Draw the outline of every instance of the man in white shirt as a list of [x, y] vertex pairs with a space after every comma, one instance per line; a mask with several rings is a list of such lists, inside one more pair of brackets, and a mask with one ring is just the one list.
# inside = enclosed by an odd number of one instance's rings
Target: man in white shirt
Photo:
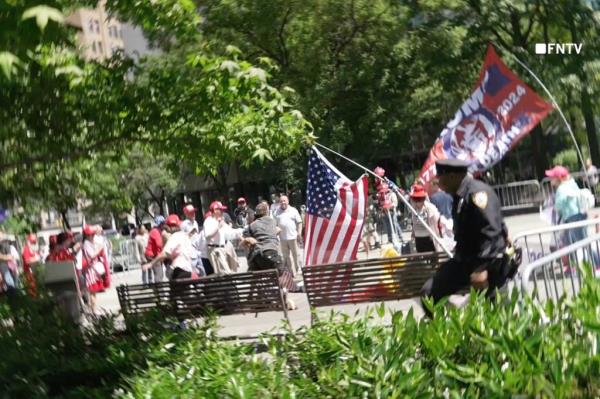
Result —
[[203, 277], [207, 275], [202, 263], [201, 256], [202, 258], [202, 246], [200, 242], [200, 234], [195, 227], [191, 224], [185, 224], [182, 221], [181, 226], [181, 231], [189, 235], [193, 250], [192, 257], [192, 267], [199, 277]]
[[224, 221], [222, 209], [226, 209], [220, 201], [213, 201], [209, 207], [211, 214], [204, 222], [204, 233], [206, 240], [208, 251], [208, 257], [217, 275], [224, 275], [231, 274], [238, 271], [240, 266], [233, 246], [229, 241], [236, 238], [241, 238], [242, 229], [233, 229]]
[[298, 244], [302, 238], [301, 234], [302, 228], [302, 220], [297, 209], [289, 205], [289, 198], [283, 194], [280, 198], [280, 203], [279, 207], [275, 212], [274, 217], [277, 225], [280, 229], [279, 237], [284, 263], [289, 270], [296, 276], [300, 269], [298, 254]]
[[198, 233], [200, 231], [198, 223], [196, 220], [196, 215], [197, 209], [191, 204], [187, 204], [183, 209], [184, 214], [186, 218], [181, 224], [180, 228], [184, 231], [190, 232], [195, 229]]
[[180, 230], [181, 221], [177, 215], [173, 214], [167, 217], [166, 222], [166, 228], [171, 234], [168, 240], [163, 248], [162, 252], [149, 263], [143, 265], [144, 270], [148, 270], [157, 264], [167, 259], [171, 259], [170, 267], [171, 271], [170, 280], [186, 279], [191, 278], [193, 269], [192, 264], [192, 259], [194, 250], [188, 233], [186, 233]]

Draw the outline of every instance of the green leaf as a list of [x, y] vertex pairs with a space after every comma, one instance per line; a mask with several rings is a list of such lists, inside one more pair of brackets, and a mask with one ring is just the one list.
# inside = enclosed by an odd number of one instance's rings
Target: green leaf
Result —
[[56, 76], [65, 75], [71, 75], [80, 76], [84, 73], [82, 69], [76, 65], [67, 65], [69, 66], [61, 67], [57, 68], [55, 71]]
[[51, 20], [57, 23], [62, 24], [64, 21], [64, 17], [61, 11], [55, 8], [45, 5], [40, 5], [29, 8], [22, 15], [22, 20], [26, 20], [28, 19], [35, 18], [38, 26], [41, 31], [44, 31], [47, 25], [49, 20]]
[[252, 155], [252, 158], [257, 158], [261, 161], [263, 161], [267, 159], [272, 161], [273, 160], [271, 156], [270, 151], [264, 148], [258, 148], [260, 149], [256, 149]]
[[17, 70], [23, 65], [21, 61], [17, 56], [10, 52], [4, 51], [0, 53], [0, 68], [5, 77], [10, 80], [16, 73]]

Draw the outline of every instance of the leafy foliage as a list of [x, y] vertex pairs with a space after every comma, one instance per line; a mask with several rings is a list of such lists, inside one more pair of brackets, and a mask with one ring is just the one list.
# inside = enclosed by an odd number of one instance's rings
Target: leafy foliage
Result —
[[[569, 150], [564, 150], [556, 154], [556, 155], [553, 159], [553, 164], [558, 165], [566, 166], [571, 172], [579, 171], [583, 168], [577, 154], [577, 152], [573, 149], [567, 149]], [[582, 151], [584, 157], [588, 157], [588, 152], [586, 148], [583, 148]]]
[[140, 193], [130, 191], [127, 196], [119, 195], [117, 182], [122, 182], [110, 173], [111, 163], [93, 164], [99, 160], [128, 156], [130, 148], [143, 142], [149, 155], [167, 157], [169, 165], [180, 167], [184, 158], [197, 173], [215, 173], [217, 167], [237, 159], [245, 163], [260, 162], [294, 151], [310, 138], [310, 128], [301, 114], [293, 109], [283, 94], [269, 84], [267, 72], [244, 61], [237, 50], [232, 47], [225, 56], [218, 56], [202, 44], [198, 25], [200, 20], [193, 3], [188, 0], [176, 0], [161, 2], [137, 1], [134, 8], [129, 1], [108, 0], [106, 6], [109, 11], [142, 27], [153, 44], [162, 48], [162, 54], [135, 63], [119, 54], [104, 63], [80, 59], [74, 43], [75, 29], [64, 24], [65, 16], [77, 5], [96, 6], [94, 1], [74, 3], [28, 1], [5, 3], [2, 11], [4, 53], [0, 54], [0, 67], [5, 74], [0, 83], [3, 93], [0, 103], [0, 168], [1, 200], [7, 203], [41, 202], [58, 209], [68, 209], [90, 192], [97, 201], [96, 207], [110, 205], [110, 209], [129, 207]]
[[[202, 397], [343, 397], [501, 397], [513, 395], [571, 397], [591, 397], [600, 394], [600, 386], [597, 381], [600, 357], [594, 347], [598, 342], [598, 315], [596, 307], [600, 300], [599, 283], [591, 280], [573, 304], [565, 300], [544, 309], [551, 322], [544, 323], [540, 310], [527, 300], [521, 305], [515, 295], [509, 304], [490, 303], [480, 296], [472, 295], [468, 306], [463, 310], [438, 308], [434, 320], [416, 320], [412, 313], [392, 315], [392, 326], [373, 325], [371, 316], [356, 320], [341, 316], [321, 321], [301, 334], [290, 331], [283, 341], [274, 338], [269, 341], [269, 357], [253, 356], [246, 345], [208, 345], [199, 350], [189, 349], [176, 360], [177, 367], [155, 367], [133, 379], [129, 397], [160, 396], [176, 392], [180, 395], [192, 394]], [[386, 314], [383, 305], [377, 310], [380, 315]]]
[[3, 354], [0, 377], [4, 395], [11, 397], [64, 397], [116, 395], [122, 397], [307, 397], [504, 397], [509, 396], [540, 397], [597, 397], [600, 393], [600, 357], [598, 350], [600, 323], [600, 283], [589, 275], [576, 299], [549, 303], [542, 309], [527, 299], [521, 300], [515, 295], [507, 302], [491, 302], [473, 293], [467, 306], [462, 309], [436, 307], [433, 320], [417, 320], [412, 312], [391, 314], [391, 325], [382, 325], [379, 319], [387, 313], [383, 304], [359, 319], [337, 314], [320, 320], [312, 327], [289, 332], [282, 338], [265, 336], [259, 345], [218, 340], [214, 320], [209, 318], [202, 326], [176, 332], [172, 320], [161, 320], [153, 315], [130, 326], [127, 332], [117, 331], [112, 317], [98, 319], [88, 328], [81, 330], [63, 319], [45, 296], [35, 301], [19, 297], [1, 304], [0, 347]]
[[[472, 89], [488, 42], [493, 42], [511, 68], [543, 96], [543, 89], [506, 53], [513, 53], [532, 67], [555, 95], [563, 109], [567, 109], [580, 141], [597, 148], [593, 111], [599, 108], [594, 93], [598, 90], [596, 69], [600, 53], [597, 43], [598, 15], [585, 1], [508, 1], [466, 0], [448, 1], [424, 0], [409, 2], [374, 1], [253, 1], [199, 0], [207, 20], [200, 26], [206, 37], [222, 45], [233, 43], [247, 54], [269, 58], [278, 67], [273, 80], [294, 88], [298, 94], [298, 106], [315, 128], [321, 142], [369, 165], [386, 158], [395, 163], [403, 162], [402, 172], [420, 167], [434, 139]], [[540, 175], [546, 167], [544, 160], [570, 143], [565, 134], [553, 137], [556, 148], [543, 145], [543, 129], [533, 132], [534, 139], [520, 145], [531, 146], [537, 171]], [[534, 54], [534, 42], [584, 42], [584, 55], [566, 57], [560, 55], [538, 56]], [[548, 126], [562, 125], [557, 115], [550, 115]], [[591, 151], [594, 162], [600, 156]]]

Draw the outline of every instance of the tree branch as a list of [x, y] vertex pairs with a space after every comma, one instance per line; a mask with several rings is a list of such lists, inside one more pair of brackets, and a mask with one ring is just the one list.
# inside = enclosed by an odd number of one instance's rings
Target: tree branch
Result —
[[534, 11], [531, 13], [529, 13], [529, 6], [528, 2], [526, 5], [526, 9], [530, 16], [528, 24], [524, 34], [524, 39], [526, 44], [529, 40], [529, 38], [537, 16], [540, 6], [540, 1], [536, 0], [535, 5]]
[[4, 172], [7, 169], [22, 166], [26, 166], [30, 169], [32, 164], [41, 163], [51, 163], [61, 161], [75, 160], [98, 150], [104, 149], [109, 146], [121, 142], [134, 142], [143, 141], [143, 139], [137, 140], [131, 138], [117, 137], [112, 137], [107, 139], [99, 141], [87, 147], [78, 149], [69, 153], [56, 156], [47, 153], [43, 155], [25, 157], [21, 157], [18, 161], [0, 162], [0, 173]]
[[284, 66], [283, 65], [282, 59], [273, 52], [267, 48], [261, 45], [261, 42], [252, 31], [240, 28], [238, 31], [244, 34], [249, 38], [251, 43], [266, 54], [270, 58], [276, 61], [280, 66]]
[[291, 14], [292, 9], [293, 8], [289, 7], [286, 12], [282, 21], [278, 34], [278, 42], [280, 50], [282, 54], [282, 67], [287, 67], [289, 62], [288, 57], [288, 52], [285, 41], [284, 36], [285, 27], [289, 21], [289, 18]]

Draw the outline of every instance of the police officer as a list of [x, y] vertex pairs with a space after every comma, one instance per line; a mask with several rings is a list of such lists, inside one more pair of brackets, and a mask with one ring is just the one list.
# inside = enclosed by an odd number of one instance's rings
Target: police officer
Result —
[[436, 161], [437, 174], [442, 189], [454, 197], [452, 211], [456, 244], [454, 257], [441, 265], [437, 272], [423, 287], [423, 295], [432, 298], [434, 302], [470, 286], [480, 289], [488, 289], [486, 294], [489, 298], [494, 295], [496, 289], [502, 287], [507, 279], [503, 264], [503, 257], [507, 244], [507, 230], [502, 218], [500, 201], [491, 187], [484, 183], [473, 178], [467, 171], [469, 163], [454, 159]]

